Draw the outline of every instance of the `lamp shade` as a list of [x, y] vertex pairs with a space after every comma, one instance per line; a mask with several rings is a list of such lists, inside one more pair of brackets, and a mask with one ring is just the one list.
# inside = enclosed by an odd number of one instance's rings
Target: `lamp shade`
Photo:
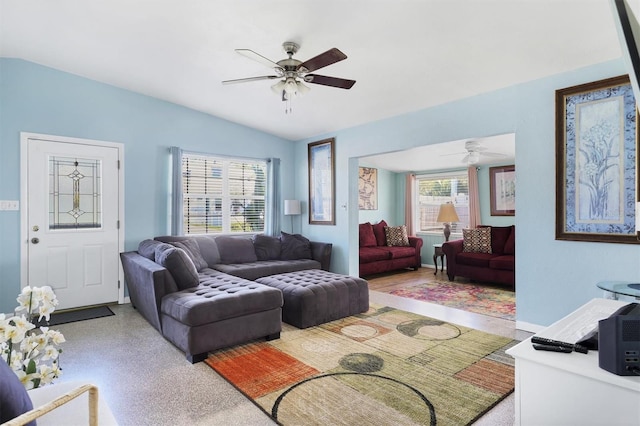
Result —
[[301, 204], [299, 200], [284, 200], [284, 215], [297, 215], [301, 214]]
[[454, 222], [458, 222], [459, 218], [455, 209], [454, 205], [450, 203], [440, 204], [439, 212], [437, 217], [436, 222], [448, 222], [446, 223]]

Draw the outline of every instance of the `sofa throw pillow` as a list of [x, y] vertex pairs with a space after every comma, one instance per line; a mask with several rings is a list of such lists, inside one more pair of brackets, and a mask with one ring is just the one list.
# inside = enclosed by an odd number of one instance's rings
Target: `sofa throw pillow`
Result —
[[181, 290], [196, 287], [199, 283], [199, 277], [195, 265], [183, 249], [166, 244], [169, 248], [160, 247], [156, 254], [156, 262], [168, 270], [176, 283], [177, 287]]
[[281, 250], [281, 242], [279, 238], [262, 234], [257, 234], [253, 236], [253, 243], [255, 252], [258, 260], [276, 260], [280, 258]]
[[387, 245], [386, 238], [385, 227], [389, 226], [388, 225], [385, 220], [381, 220], [380, 222], [374, 225], [372, 225], [377, 244], [377, 246], [385, 246]]
[[405, 224], [400, 226], [392, 227], [385, 227], [385, 233], [387, 246], [409, 246], [409, 242], [406, 228]]
[[463, 252], [482, 253], [492, 253], [491, 242], [491, 227], [482, 227], [484, 228], [467, 229], [463, 229]]
[[[3, 359], [0, 359], [0, 424], [3, 424], [33, 409], [32, 402], [24, 386], [18, 377]], [[35, 426], [37, 422], [33, 421], [26, 424], [30, 426]]]
[[369, 221], [365, 223], [359, 224], [359, 247], [374, 247], [378, 245], [375, 234], [374, 235], [373, 227]]
[[212, 266], [220, 263], [220, 254], [217, 246], [215, 237], [211, 236], [199, 236], [192, 238], [197, 241], [199, 246], [201, 255], [209, 267], [214, 267]]
[[155, 251], [157, 246], [162, 243], [158, 241], [150, 239], [145, 239], [139, 243], [138, 250], [137, 250], [139, 254], [153, 261], [155, 260]]
[[236, 237], [223, 236], [215, 238], [221, 258], [220, 263], [225, 264], [248, 263], [254, 262], [258, 260], [254, 249], [253, 241], [246, 237]]
[[185, 239], [185, 240], [169, 243], [176, 247], [183, 249], [195, 265], [197, 271], [201, 271], [203, 269], [208, 267], [207, 263], [204, 259], [200, 251], [199, 245], [197, 241], [193, 239]]
[[312, 258], [311, 244], [309, 240], [300, 234], [288, 234], [284, 232], [281, 232], [280, 241], [281, 239], [281, 252], [280, 259], [285, 260], [308, 259]]

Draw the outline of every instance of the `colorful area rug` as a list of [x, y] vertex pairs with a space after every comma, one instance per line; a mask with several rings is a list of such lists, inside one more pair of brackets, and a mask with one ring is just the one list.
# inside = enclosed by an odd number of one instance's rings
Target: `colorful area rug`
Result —
[[268, 342], [261, 341], [211, 353], [205, 362], [253, 401], [276, 421], [284, 425], [469, 425], [514, 390], [514, 369], [511, 357], [503, 353], [517, 341], [387, 307], [373, 307], [366, 313], [302, 330], [284, 324], [280, 339]]
[[478, 285], [470, 283], [464, 283], [437, 281], [433, 281], [424, 283], [411, 285], [404, 288], [388, 292], [394, 295], [429, 302], [476, 313], [515, 321], [515, 293], [509, 290], [488, 285]]

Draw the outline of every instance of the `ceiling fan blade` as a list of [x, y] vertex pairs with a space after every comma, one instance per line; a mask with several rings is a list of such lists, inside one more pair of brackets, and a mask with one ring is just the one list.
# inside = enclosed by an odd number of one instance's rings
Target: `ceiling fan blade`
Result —
[[222, 81], [222, 84], [231, 84], [248, 82], [264, 80], [276, 79], [281, 77], [275, 76], [259, 76], [255, 77], [245, 78], [229, 80]]
[[270, 68], [274, 68], [278, 69], [282, 68], [278, 64], [263, 56], [249, 49], [235, 49], [236, 52], [248, 58], [258, 62]]
[[507, 157], [507, 155], [506, 154], [491, 152], [481, 152], [480, 155], [483, 156], [487, 157], [500, 158]]
[[350, 89], [356, 82], [355, 80], [351, 80], [345, 79], [326, 76], [312, 74], [308, 74], [304, 77], [306, 82], [311, 83], [329, 86], [339, 88], [346, 89]]
[[346, 55], [336, 48], [333, 48], [306, 61], [301, 64], [300, 63], [300, 67], [304, 67], [308, 72], [312, 72], [319, 69], [343, 60], [347, 58]]

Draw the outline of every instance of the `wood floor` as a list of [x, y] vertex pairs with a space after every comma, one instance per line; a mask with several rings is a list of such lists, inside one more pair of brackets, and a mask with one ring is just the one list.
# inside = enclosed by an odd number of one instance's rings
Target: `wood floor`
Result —
[[[422, 267], [416, 271], [408, 269], [363, 277], [368, 281], [370, 290], [388, 293], [394, 290], [403, 288], [409, 285], [429, 282], [434, 280], [445, 281], [449, 281], [446, 272], [439, 271], [435, 274], [434, 268]], [[471, 282], [468, 280], [460, 277], [456, 277], [455, 282], [460, 283]]]

